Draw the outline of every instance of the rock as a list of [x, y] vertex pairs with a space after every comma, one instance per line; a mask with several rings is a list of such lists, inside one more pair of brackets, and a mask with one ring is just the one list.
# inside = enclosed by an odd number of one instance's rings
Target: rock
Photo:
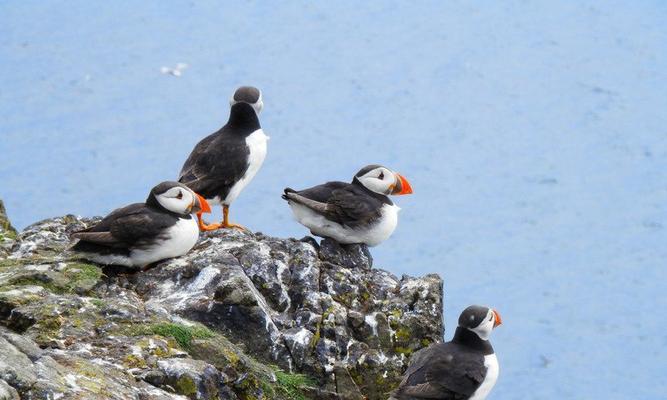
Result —
[[[2, 200], [0, 200], [0, 256], [7, 255], [14, 244], [17, 236], [17, 232], [11, 224], [7, 216], [6, 211], [4, 204]], [[2, 394], [2, 389], [0, 389], [0, 394]]]
[[304, 368], [303, 367], [309, 354], [309, 350], [314, 338], [314, 333], [304, 327], [295, 327], [283, 332], [283, 337], [288, 348], [290, 356], [298, 369]]
[[17, 391], [12, 387], [5, 381], [1, 379], [0, 380], [0, 400], [20, 400], [20, 398]]
[[320, 258], [333, 264], [344, 266], [348, 268], [359, 268], [369, 270], [372, 266], [373, 262], [372, 257], [368, 248], [365, 244], [356, 244], [344, 245], [339, 243], [332, 239], [326, 238], [321, 241], [319, 252]]
[[[412, 353], [442, 338], [442, 280], [436, 275], [399, 278], [386, 271], [372, 268], [372, 259], [366, 245], [344, 245], [325, 239], [319, 247], [308, 241], [277, 238], [233, 230], [205, 234], [191, 252], [182, 257], [164, 261], [141, 273], [126, 274], [111, 266], [103, 269], [68, 252], [69, 234], [98, 220], [68, 216], [35, 223], [17, 236], [4, 260], [0, 260], [0, 354], [8, 354], [8, 363], [0, 359], [0, 395], [46, 397], [76, 392], [79, 398], [111, 398], [286, 399], [298, 393], [305, 398], [340, 399], [382, 399], [398, 384]], [[274, 365], [287, 372], [276, 372]], [[293, 373], [304, 373], [307, 379]]]
[[32, 368], [32, 362], [28, 356], [23, 353], [12, 344], [2, 337], [0, 337], [0, 352], [3, 356], [0, 360], [0, 378], [14, 388], [23, 392], [30, 390], [36, 384], [37, 377]]
[[170, 358], [158, 361], [159, 372], [162, 372], [164, 377], [160, 386], [169, 385], [177, 393], [186, 396], [191, 399], [214, 399], [219, 398], [219, 388], [224, 385], [226, 380], [222, 374], [213, 366], [205, 362], [199, 360], [175, 358]]
[[357, 385], [350, 375], [349, 371], [341, 363], [337, 363], [334, 369], [334, 371], [336, 378], [336, 391], [340, 398], [346, 400], [364, 400], [364, 397], [361, 393]]
[[104, 399], [173, 399], [177, 397], [142, 382], [136, 382], [132, 376], [110, 365], [97, 364], [79, 356], [74, 352], [69, 353], [56, 350], [37, 351], [37, 345], [10, 332], [0, 326], [0, 352], [3, 356], [0, 362], [0, 398], [15, 399], [25, 398], [38, 399], [69, 398]]

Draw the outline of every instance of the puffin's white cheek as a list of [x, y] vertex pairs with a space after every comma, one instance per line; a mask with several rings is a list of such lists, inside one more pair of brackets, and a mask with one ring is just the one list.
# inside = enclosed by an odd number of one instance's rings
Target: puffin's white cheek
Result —
[[494, 320], [492, 318], [489, 322], [488, 316], [485, 320], [480, 323], [477, 327], [473, 328], [467, 328], [477, 334], [481, 339], [485, 340], [489, 340], [493, 327]]
[[367, 188], [377, 193], [383, 194], [387, 194], [388, 190], [388, 184], [382, 180], [376, 178], [372, 178], [368, 177], [370, 178], [364, 178], [363, 183]]
[[186, 203], [182, 199], [172, 198], [158, 197], [158, 202], [166, 209], [173, 212], [183, 214], [186, 210]]

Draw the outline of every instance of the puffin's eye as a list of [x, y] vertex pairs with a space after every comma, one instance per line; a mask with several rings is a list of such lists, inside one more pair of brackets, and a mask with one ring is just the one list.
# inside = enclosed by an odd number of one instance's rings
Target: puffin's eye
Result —
[[181, 200], [183, 196], [182, 191], [179, 191], [178, 195], [175, 197], [180, 200], [180, 198]]
[[378, 175], [378, 179], [382, 180], [384, 179], [384, 175], [383, 171], [381, 171], [379, 177]]
[[493, 320], [493, 316], [494, 317], [492, 313], [489, 318], [489, 321]]

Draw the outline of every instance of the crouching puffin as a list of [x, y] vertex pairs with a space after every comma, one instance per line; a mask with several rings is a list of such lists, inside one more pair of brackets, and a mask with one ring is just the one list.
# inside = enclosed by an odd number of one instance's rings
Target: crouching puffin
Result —
[[473, 305], [465, 309], [459, 317], [458, 326], [452, 341], [434, 344], [414, 354], [402, 381], [399, 386], [392, 394], [391, 400], [419, 400], [423, 399], [458, 400], [482, 400], [486, 398], [495, 384], [499, 373], [498, 361], [489, 340], [491, 331], [501, 323], [501, 318], [498, 312], [487, 307]]
[[228, 122], [219, 130], [200, 141], [195, 147], [183, 165], [178, 180], [200, 194], [211, 204], [222, 205], [223, 211], [223, 221], [219, 224], [207, 224], [202, 221], [201, 214], [197, 214], [200, 230], [212, 230], [222, 228], [235, 228], [246, 229], [239, 225], [230, 223], [228, 215], [230, 206], [247, 184], [251, 181], [262, 165], [266, 156], [268, 138], [261, 129], [258, 116], [263, 107], [262, 94], [257, 88], [245, 86], [237, 89], [230, 101], [231, 108]]
[[399, 174], [379, 165], [368, 165], [360, 170], [353, 178], [352, 183], [338, 182], [330, 182], [297, 192], [289, 187], [285, 189], [282, 198], [287, 200], [298, 222], [310, 229], [311, 233], [318, 236], [332, 238], [343, 244], [363, 243], [369, 246], [375, 246], [387, 239], [397, 227], [399, 208], [389, 199], [388, 195], [402, 195], [412, 193], [412, 188], [406, 179]]
[[80, 239], [71, 249], [81, 253], [83, 257], [97, 263], [107, 265], [119, 265], [129, 267], [142, 267], [160, 260], [180, 256], [188, 252], [196, 243], [199, 233], [198, 225], [191, 213], [211, 212], [206, 200], [184, 185], [177, 182], [166, 181], [159, 184], [152, 189], [145, 203], [136, 203], [115, 210], [92, 227], [73, 233], [72, 238]]

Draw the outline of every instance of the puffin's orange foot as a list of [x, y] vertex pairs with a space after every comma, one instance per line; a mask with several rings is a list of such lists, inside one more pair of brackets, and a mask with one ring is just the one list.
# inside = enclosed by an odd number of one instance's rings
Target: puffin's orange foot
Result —
[[247, 228], [241, 225], [227, 222], [228, 223], [222, 222], [224, 223], [220, 224], [220, 228], [227, 228], [238, 229], [244, 231], [249, 231]]
[[198, 224], [200, 231], [211, 231], [216, 230], [221, 228], [222, 226], [223, 225], [215, 223], [213, 224], [207, 224], [201, 220], [200, 220]]
[[202, 215], [203, 211], [202, 213], [201, 211], [196, 214], [198, 222], [198, 226], [201, 232], [202, 231], [210, 231], [218, 229], [220, 229], [221, 225], [222, 224], [208, 224], [203, 221]]

